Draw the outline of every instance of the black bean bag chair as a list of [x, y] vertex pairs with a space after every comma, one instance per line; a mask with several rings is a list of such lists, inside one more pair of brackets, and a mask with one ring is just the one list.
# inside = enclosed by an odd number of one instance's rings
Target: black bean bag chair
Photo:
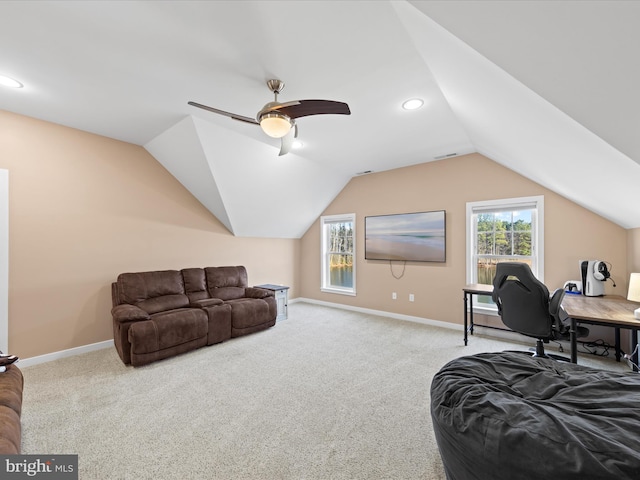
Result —
[[522, 352], [501, 352], [462, 357], [448, 363], [434, 377], [431, 387], [431, 413], [434, 431], [448, 480], [493, 480], [556, 479], [561, 480], [640, 479], [640, 374], [611, 372], [548, 359], [534, 358]]

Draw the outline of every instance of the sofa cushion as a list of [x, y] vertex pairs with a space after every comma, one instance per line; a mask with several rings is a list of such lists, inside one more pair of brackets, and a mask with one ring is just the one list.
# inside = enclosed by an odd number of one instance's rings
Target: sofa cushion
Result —
[[152, 314], [159, 312], [188, 306], [189, 300], [185, 293], [182, 275], [179, 271], [170, 270], [164, 271], [119, 274], [117, 283], [120, 302], [135, 305]]
[[222, 305], [224, 303], [222, 299], [216, 298], [204, 298], [206, 299], [191, 301], [190, 306], [196, 308], [203, 308]]
[[245, 298], [227, 301], [231, 306], [231, 315], [233, 328], [242, 329], [255, 326], [260, 325], [273, 319], [267, 302], [261, 299], [254, 299]]
[[187, 295], [164, 295], [139, 302], [137, 306], [150, 314], [155, 314], [186, 307], [190, 304]]
[[184, 282], [185, 290], [191, 304], [210, 298], [207, 288], [205, 272], [203, 268], [190, 268], [181, 270]]
[[132, 346], [132, 354], [138, 354], [149, 353], [168, 348], [207, 336], [208, 328], [208, 315], [203, 309], [189, 308], [158, 313], [152, 316], [151, 320], [143, 321], [132, 324], [129, 330], [129, 340]]
[[224, 300], [231, 300], [241, 298], [245, 296], [245, 289], [248, 285], [248, 279], [246, 270], [244, 266], [229, 266], [227, 267], [209, 267], [205, 268], [205, 272], [208, 291], [210, 296]]

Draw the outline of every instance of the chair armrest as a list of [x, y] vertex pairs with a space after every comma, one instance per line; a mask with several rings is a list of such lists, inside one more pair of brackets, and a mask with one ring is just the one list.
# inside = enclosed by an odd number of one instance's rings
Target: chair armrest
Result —
[[193, 301], [190, 303], [190, 307], [197, 308], [204, 308], [212, 306], [221, 305], [224, 303], [222, 299], [216, 298], [206, 298], [208, 299], [196, 300], [198, 301]]
[[134, 321], [147, 320], [151, 318], [147, 312], [136, 306], [128, 304], [122, 304], [113, 308], [111, 312], [114, 320], [121, 323], [124, 322]]
[[250, 298], [265, 298], [271, 296], [275, 296], [275, 293], [271, 290], [261, 288], [251, 287], [247, 287], [245, 290], [245, 297]]

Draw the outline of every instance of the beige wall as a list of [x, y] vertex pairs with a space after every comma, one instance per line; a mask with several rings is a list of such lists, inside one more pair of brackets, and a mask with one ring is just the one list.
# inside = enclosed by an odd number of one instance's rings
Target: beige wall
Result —
[[0, 111], [0, 168], [9, 169], [9, 344], [12, 353], [26, 358], [112, 339], [110, 284], [120, 272], [223, 265], [246, 265], [250, 283], [279, 283], [291, 286], [290, 295], [296, 295], [299, 240], [235, 238], [199, 202], [141, 147], [22, 116]]
[[628, 230], [628, 238], [627, 243], [628, 247], [627, 252], [628, 262], [627, 266], [629, 274], [633, 272], [640, 272], [640, 228], [636, 228]]
[[[551, 289], [563, 286], [565, 280], [579, 279], [578, 262], [582, 259], [603, 259], [613, 264], [612, 275], [618, 286], [614, 289], [611, 282], [607, 282], [606, 293], [626, 294], [627, 272], [627, 231], [477, 153], [460, 157], [353, 178], [323, 214], [356, 213], [357, 293], [355, 297], [320, 292], [320, 242], [319, 221], [314, 224], [301, 240], [301, 286], [299, 292], [301, 297], [462, 324], [462, 288], [465, 283], [465, 244], [466, 202], [525, 196], [545, 195], [545, 282]], [[364, 260], [364, 217], [370, 215], [414, 212], [446, 209], [447, 224], [446, 263], [407, 263], [403, 278], [395, 279], [391, 274], [389, 262]], [[402, 270], [402, 262], [394, 262], [393, 271], [397, 276]], [[415, 294], [415, 303], [408, 302], [409, 293]], [[398, 292], [398, 300], [392, 300], [390, 294]]]

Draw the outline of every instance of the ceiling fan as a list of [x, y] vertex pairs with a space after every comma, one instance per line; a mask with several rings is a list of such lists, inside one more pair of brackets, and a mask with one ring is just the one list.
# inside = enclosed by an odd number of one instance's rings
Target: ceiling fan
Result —
[[266, 104], [257, 114], [255, 119], [221, 110], [191, 101], [188, 104], [208, 111], [229, 117], [236, 120], [260, 126], [266, 134], [274, 138], [281, 138], [281, 145], [280, 156], [289, 152], [298, 133], [297, 126], [295, 119], [306, 116], [325, 114], [335, 114], [350, 115], [350, 109], [346, 103], [327, 100], [299, 100], [282, 103], [278, 102], [278, 96], [285, 86], [283, 81], [275, 79], [271, 79], [266, 82], [268, 87], [274, 94], [274, 101]]

